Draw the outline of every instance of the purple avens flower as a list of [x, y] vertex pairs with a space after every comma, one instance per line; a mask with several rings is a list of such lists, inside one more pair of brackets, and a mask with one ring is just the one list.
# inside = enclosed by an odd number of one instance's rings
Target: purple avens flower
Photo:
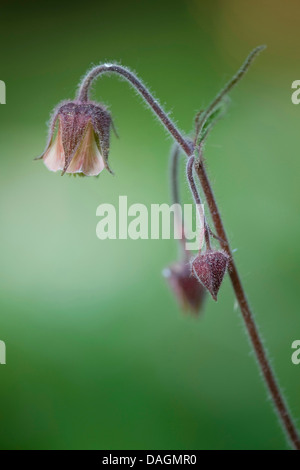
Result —
[[[112, 123], [111, 116], [107, 110], [103, 105], [90, 101], [85, 102], [75, 101], [65, 101], [59, 105], [55, 110], [50, 125], [48, 142], [44, 153], [37, 159], [42, 159], [48, 169], [55, 172], [62, 171], [62, 173], [79, 174], [89, 176], [97, 176], [105, 168], [111, 172], [108, 164], [109, 142], [110, 130]], [[56, 127], [57, 131], [55, 136]]]
[[191, 264], [188, 262], [178, 262], [167, 268], [163, 272], [164, 277], [166, 278], [182, 309], [186, 311], [190, 311], [191, 313], [198, 314], [202, 308], [206, 295], [206, 290], [194, 275], [191, 268]]
[[[112, 123], [110, 115], [104, 106], [93, 102], [89, 98], [91, 86], [95, 79], [104, 74], [115, 73], [130, 83], [146, 102], [165, 128], [174, 139], [177, 145], [188, 159], [187, 170], [188, 181], [198, 210], [203, 212], [199, 193], [193, 177], [193, 170], [198, 177], [199, 186], [205, 197], [216, 233], [212, 232], [205, 217], [203, 217], [203, 223], [206, 247], [204, 252], [200, 251], [197, 257], [190, 263], [191, 255], [186, 249], [185, 241], [183, 235], [183, 260], [169, 268], [169, 272], [165, 273], [181, 305], [198, 312], [203, 300], [204, 289], [208, 290], [216, 301], [219, 289], [227, 269], [240, 308], [242, 317], [257, 359], [262, 376], [266, 384], [283, 429], [294, 449], [300, 450], [300, 436], [292, 416], [287, 406], [262, 341], [235, 263], [219, 209], [206, 169], [206, 165], [203, 156], [203, 144], [216, 122], [223, 116], [227, 101], [226, 96], [245, 74], [256, 56], [263, 50], [263, 45], [253, 50], [235, 75], [206, 108], [196, 116], [196, 130], [193, 142], [181, 132], [141, 80], [127, 68], [117, 64], [101, 64], [91, 69], [84, 78], [81, 84], [75, 101], [62, 103], [55, 111], [50, 126], [49, 140], [45, 152], [41, 157], [50, 170], [89, 175], [97, 175], [105, 168], [109, 169], [108, 165], [109, 133]], [[174, 203], [178, 203], [178, 186], [176, 182], [178, 164], [176, 164], [172, 166], [173, 196]], [[210, 235], [218, 240], [221, 250], [211, 248]], [[56, 124], [58, 128], [56, 137], [54, 139]]]
[[189, 158], [186, 169], [188, 182], [197, 207], [200, 213], [200, 217], [203, 221], [204, 227], [204, 235], [206, 246], [206, 250], [203, 254], [201, 248], [200, 248], [198, 256], [191, 262], [191, 268], [193, 273], [200, 283], [208, 290], [215, 301], [217, 300], [217, 295], [228, 267], [230, 256], [224, 251], [220, 250], [216, 250], [211, 247], [211, 235], [214, 235], [209, 226], [203, 212], [200, 196], [194, 180], [193, 171], [195, 160], [193, 155]]
[[210, 250], [212, 251], [207, 251], [203, 254], [199, 254], [191, 263], [193, 273], [201, 284], [209, 291], [213, 299], [217, 301], [217, 295], [227, 269], [229, 260], [229, 256], [224, 252], [220, 250], [218, 251], [214, 251]]
[[[202, 309], [206, 295], [206, 289], [193, 274], [191, 264], [191, 258], [192, 254], [186, 248], [186, 238], [184, 222], [181, 211], [175, 210], [175, 219], [178, 231], [181, 235], [180, 239], [181, 259], [163, 270], [162, 274], [166, 279], [179, 304], [180, 308], [185, 311], [190, 312], [195, 315], [199, 314]], [[180, 154], [178, 146], [173, 146], [170, 158], [170, 177], [172, 192], [172, 201], [176, 209], [181, 206], [179, 192], [179, 158]]]

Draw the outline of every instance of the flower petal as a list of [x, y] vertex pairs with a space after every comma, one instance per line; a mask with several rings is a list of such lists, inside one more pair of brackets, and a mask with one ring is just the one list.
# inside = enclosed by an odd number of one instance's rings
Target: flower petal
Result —
[[105, 167], [112, 175], [114, 173], [110, 168], [108, 163], [109, 147], [110, 133], [110, 129], [113, 125], [111, 117], [107, 110], [103, 109], [97, 109], [95, 113], [92, 116], [92, 122], [95, 133], [96, 142], [98, 149], [102, 155]]
[[65, 159], [61, 136], [61, 126], [59, 122], [58, 132], [55, 139], [50, 145], [42, 157], [47, 168], [50, 170], [55, 172], [63, 169], [64, 167]]
[[94, 131], [91, 121], [90, 121], [87, 126], [85, 134], [81, 143], [76, 151], [72, 160], [65, 173], [82, 173], [88, 176], [96, 176], [105, 168], [105, 164], [97, 146], [95, 138]]
[[167, 280], [177, 299], [182, 309], [190, 312], [196, 314], [200, 312], [203, 306], [206, 294], [205, 289], [199, 281], [193, 276], [190, 264], [185, 262], [174, 264], [163, 271], [163, 275]]

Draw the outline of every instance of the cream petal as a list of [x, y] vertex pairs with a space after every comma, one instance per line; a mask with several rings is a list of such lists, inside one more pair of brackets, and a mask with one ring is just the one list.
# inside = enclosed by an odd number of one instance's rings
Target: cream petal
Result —
[[87, 127], [86, 132], [80, 145], [67, 169], [66, 173], [82, 173], [88, 176], [96, 176], [105, 168], [105, 164], [97, 146], [93, 127], [90, 121]]
[[59, 125], [58, 131], [55, 139], [43, 156], [43, 160], [45, 164], [48, 169], [55, 172], [63, 169], [64, 167], [65, 157], [61, 137], [61, 130]]

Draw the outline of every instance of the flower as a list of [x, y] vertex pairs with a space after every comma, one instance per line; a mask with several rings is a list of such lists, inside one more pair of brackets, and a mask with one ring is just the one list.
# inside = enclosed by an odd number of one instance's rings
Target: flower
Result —
[[163, 270], [164, 277], [168, 280], [169, 284], [175, 295], [182, 309], [193, 313], [198, 314], [203, 305], [206, 293], [206, 290], [194, 275], [193, 275], [190, 263], [188, 262], [179, 262]]
[[[37, 159], [42, 159], [48, 169], [55, 172], [62, 170], [62, 174], [66, 173], [86, 175], [87, 176], [96, 176], [105, 168], [111, 172], [108, 164], [109, 142], [110, 128], [112, 124], [111, 116], [104, 106], [93, 102], [67, 101], [60, 104], [55, 110], [51, 121], [49, 135], [49, 141], [43, 154]], [[54, 139], [56, 127], [58, 128]]]
[[204, 287], [208, 289], [214, 300], [217, 300], [217, 295], [219, 290], [228, 266], [229, 260], [229, 255], [222, 251], [215, 251], [209, 250], [203, 254], [196, 257], [192, 262], [192, 270], [194, 274]]

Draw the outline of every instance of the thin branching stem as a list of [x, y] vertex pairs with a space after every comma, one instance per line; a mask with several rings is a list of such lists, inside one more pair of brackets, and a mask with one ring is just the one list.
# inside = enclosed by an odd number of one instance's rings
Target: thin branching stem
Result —
[[186, 172], [187, 178], [190, 188], [192, 194], [197, 208], [199, 212], [200, 220], [204, 221], [203, 222], [204, 228], [204, 234], [206, 245], [207, 250], [211, 250], [210, 235], [210, 231], [206, 219], [204, 215], [203, 206], [193, 175], [194, 163], [195, 159], [193, 154], [187, 161]]
[[285, 433], [292, 445], [296, 450], [300, 450], [300, 438], [297, 430], [273, 371], [261, 338], [244, 289], [234, 260], [217, 203], [202, 159], [201, 157], [195, 164], [195, 170], [204, 191], [213, 222], [217, 233], [220, 238], [220, 244], [224, 251], [227, 252], [230, 258], [229, 270], [229, 274], [234, 291], [240, 308], [247, 332], [256, 355], [256, 358], [266, 385], [269, 392]]
[[180, 200], [179, 183], [179, 167], [180, 149], [178, 145], [174, 144], [171, 151], [170, 158], [170, 180], [171, 192], [172, 204], [175, 205], [175, 215], [176, 223], [180, 231], [180, 244], [182, 251], [183, 256], [186, 261], [190, 260], [189, 259], [190, 255], [186, 248], [186, 238], [185, 229], [182, 212], [182, 205]]
[[244, 63], [238, 71], [228, 83], [216, 96], [213, 100], [208, 106], [205, 111], [201, 116], [198, 123], [199, 133], [200, 134], [206, 121], [223, 99], [234, 87], [243, 77], [247, 72], [252, 63], [259, 53], [264, 50], [266, 46], [262, 45], [263, 46], [259, 46], [252, 51], [246, 59]]
[[[217, 235], [220, 239], [221, 247], [230, 255], [230, 265], [229, 274], [231, 281], [253, 349], [254, 349], [258, 364], [273, 403], [281, 422], [285, 434], [295, 450], [300, 450], [300, 437], [276, 379], [259, 333], [234, 261], [219, 209], [201, 155], [194, 163], [194, 167], [205, 195], [215, 228]], [[88, 101], [88, 95], [91, 84], [95, 78], [104, 73], [115, 73], [126, 79], [142, 96], [146, 102], [185, 153], [189, 159], [194, 153], [194, 145], [186, 138], [181, 133], [143, 83], [127, 68], [114, 64], [103, 64], [92, 69], [83, 80], [77, 97], [78, 101]], [[242, 67], [227, 86], [218, 94], [216, 98], [206, 110], [204, 123], [215, 107], [240, 79], [245, 74], [253, 60], [264, 47], [264, 45], [255, 49], [249, 56]]]
[[140, 79], [127, 68], [116, 64], [103, 64], [98, 66], [97, 66], [90, 71], [84, 79], [79, 89], [78, 95], [77, 97], [78, 101], [85, 102], [89, 100], [89, 89], [94, 79], [105, 73], [115, 73], [121, 76], [129, 82], [140, 94], [168, 131], [170, 133], [186, 154], [192, 154], [192, 144], [185, 139], [170, 118]]

